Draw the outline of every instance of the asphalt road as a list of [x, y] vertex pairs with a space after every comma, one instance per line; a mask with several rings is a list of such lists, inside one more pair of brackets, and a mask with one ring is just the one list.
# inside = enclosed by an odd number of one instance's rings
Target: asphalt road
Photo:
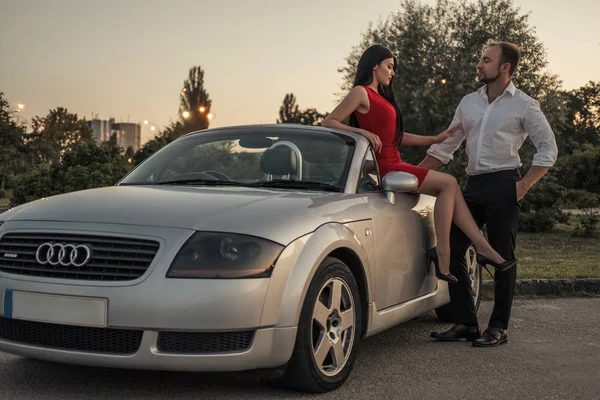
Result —
[[[437, 322], [432, 313], [360, 342], [358, 360], [353, 372], [344, 386], [336, 391], [322, 395], [310, 395], [282, 390], [266, 378], [245, 374], [205, 374], [135, 371], [70, 366], [21, 358], [0, 352], [0, 399], [199, 399], [203, 398], [218, 399], [330, 398], [377, 399], [597, 399], [600, 393], [600, 298], [587, 299], [563, 299], [517, 300], [514, 306], [508, 344], [492, 349], [473, 348], [469, 343], [439, 343], [428, 340], [429, 332], [448, 326]], [[486, 323], [493, 305], [489, 302], [484, 302], [480, 314], [481, 320]]]

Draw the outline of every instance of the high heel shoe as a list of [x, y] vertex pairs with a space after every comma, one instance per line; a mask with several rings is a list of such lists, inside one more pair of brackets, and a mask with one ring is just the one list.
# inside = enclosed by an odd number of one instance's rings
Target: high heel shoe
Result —
[[429, 250], [428, 254], [430, 258], [434, 263], [435, 267], [435, 274], [438, 279], [451, 283], [457, 283], [458, 279], [450, 273], [446, 274], [441, 273], [440, 269], [439, 268], [439, 260], [438, 260], [436, 248], [431, 248], [433, 249]]
[[477, 255], [477, 262], [482, 265], [490, 265], [499, 271], [505, 271], [515, 266], [517, 261], [516, 259], [510, 260], [505, 260], [505, 261], [501, 263], [497, 263], [486, 257], [481, 255]]

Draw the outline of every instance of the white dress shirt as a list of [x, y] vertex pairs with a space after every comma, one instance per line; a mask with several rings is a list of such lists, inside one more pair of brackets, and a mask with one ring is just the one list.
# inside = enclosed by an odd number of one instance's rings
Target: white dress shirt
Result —
[[539, 102], [517, 89], [511, 81], [501, 96], [489, 104], [486, 86], [462, 98], [457, 108], [451, 125], [461, 123], [463, 128], [441, 143], [432, 145], [426, 153], [444, 163], [448, 162], [466, 137], [466, 149], [469, 159], [466, 171], [469, 176], [492, 172], [519, 168], [522, 164], [518, 152], [528, 134], [537, 150], [532, 165], [537, 166], [550, 167], [554, 165], [558, 151], [554, 134], [539, 106]]

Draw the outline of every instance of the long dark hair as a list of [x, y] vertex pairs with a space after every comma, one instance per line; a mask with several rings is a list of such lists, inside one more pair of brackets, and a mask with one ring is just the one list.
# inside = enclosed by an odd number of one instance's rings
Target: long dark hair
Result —
[[[385, 60], [390, 58], [394, 58], [394, 70], [397, 66], [396, 59], [388, 48], [380, 45], [373, 45], [364, 51], [358, 63], [357, 70], [353, 84], [353, 88], [360, 85], [368, 86], [373, 80], [373, 68]], [[399, 146], [401, 142], [404, 129], [403, 124], [403, 120], [401, 112], [396, 102], [392, 88], [393, 77], [389, 86], [378, 85], [378, 93], [384, 97], [389, 103], [393, 105], [396, 111], [396, 133], [397, 145]], [[353, 112], [350, 117], [350, 126], [356, 127], [360, 127], [357, 118]]]

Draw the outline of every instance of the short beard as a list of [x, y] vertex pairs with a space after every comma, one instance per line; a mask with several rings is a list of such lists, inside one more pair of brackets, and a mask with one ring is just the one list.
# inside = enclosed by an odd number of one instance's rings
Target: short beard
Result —
[[488, 78], [482, 79], [479, 81], [481, 82], [487, 85], [488, 85], [496, 81], [501, 75], [500, 69], [498, 69], [497, 74], [495, 77]]

